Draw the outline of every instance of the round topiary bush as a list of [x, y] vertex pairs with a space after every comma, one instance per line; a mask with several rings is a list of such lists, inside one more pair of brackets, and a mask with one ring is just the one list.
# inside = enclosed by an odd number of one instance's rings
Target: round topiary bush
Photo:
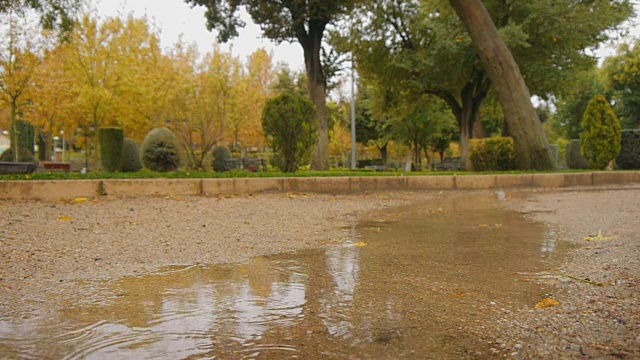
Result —
[[[30, 162], [37, 166], [38, 161], [30, 151], [24, 148], [20, 148], [18, 152], [18, 162]], [[9, 148], [3, 152], [0, 156], [0, 161], [5, 162], [15, 162], [14, 153], [14, 148]]]
[[140, 153], [139, 148], [137, 144], [133, 139], [129, 138], [124, 139], [123, 153], [122, 172], [137, 172], [143, 168], [140, 158]]
[[98, 130], [98, 136], [100, 148], [100, 155], [102, 166], [107, 172], [115, 172], [121, 170], [123, 161], [124, 141], [124, 132], [122, 128], [116, 127], [106, 127]]
[[587, 160], [591, 168], [598, 170], [605, 169], [609, 163], [619, 155], [621, 147], [621, 126], [619, 121], [612, 109], [608, 101], [601, 95], [597, 95], [592, 99], [587, 108], [583, 117], [582, 125], [583, 131], [581, 134], [581, 150], [582, 154]]
[[178, 142], [174, 134], [169, 130], [165, 128], [156, 128], [149, 132], [145, 138], [140, 148], [141, 161], [146, 168], [153, 171], [164, 172], [176, 171], [179, 167], [181, 162], [180, 159]]
[[230, 151], [224, 146], [217, 146], [213, 151], [213, 156], [212, 167], [215, 172], [222, 172], [226, 171], [225, 162], [226, 159], [230, 159], [232, 157]]

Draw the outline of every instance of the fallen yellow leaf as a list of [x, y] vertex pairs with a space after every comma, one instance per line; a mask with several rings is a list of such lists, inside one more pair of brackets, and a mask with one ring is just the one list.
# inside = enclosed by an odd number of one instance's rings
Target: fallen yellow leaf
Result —
[[552, 307], [559, 306], [562, 304], [561, 303], [553, 299], [549, 298], [545, 298], [535, 305], [535, 309], [549, 308]]
[[75, 198], [75, 199], [70, 202], [74, 204], [84, 203], [88, 202], [88, 199], [83, 197], [78, 197], [80, 198]]
[[359, 242], [354, 245], [357, 247], [366, 247], [368, 244], [364, 242]]
[[61, 216], [63, 217], [59, 217], [58, 220], [63, 221], [72, 221], [72, 218], [67, 216]]
[[596, 237], [584, 237], [584, 240], [589, 241], [608, 241], [612, 240], [616, 238], [615, 236], [603, 236], [602, 234], [602, 230], [600, 229]]
[[466, 297], [470, 295], [469, 294], [465, 292], [458, 292], [454, 294], [453, 293], [452, 297], [455, 298], [461, 299]]

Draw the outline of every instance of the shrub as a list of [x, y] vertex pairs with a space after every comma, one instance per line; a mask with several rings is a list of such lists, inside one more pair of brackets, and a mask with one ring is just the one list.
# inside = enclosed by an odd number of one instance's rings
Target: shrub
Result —
[[225, 162], [226, 159], [230, 159], [232, 157], [230, 152], [227, 147], [223, 146], [217, 146], [213, 151], [213, 156], [212, 167], [215, 172], [222, 172], [226, 171]]
[[616, 158], [616, 163], [620, 169], [627, 170], [633, 170], [640, 169], [640, 130], [623, 130], [621, 138], [621, 148], [620, 155]]
[[124, 143], [124, 132], [122, 128], [116, 127], [106, 127], [98, 129], [98, 137], [100, 149], [100, 156], [103, 169], [109, 172], [121, 171], [123, 161]]
[[165, 128], [156, 128], [149, 132], [145, 138], [140, 148], [141, 158], [143, 165], [148, 169], [153, 171], [164, 172], [175, 171], [179, 168], [180, 164], [179, 146], [175, 135], [169, 130]]
[[316, 110], [313, 104], [306, 98], [298, 94], [284, 93], [267, 101], [262, 116], [262, 123], [265, 134], [270, 136], [275, 154], [273, 164], [284, 172], [295, 172], [304, 164], [310, 161], [312, 148], [316, 140], [317, 125], [314, 119]]
[[559, 145], [557, 144], [551, 144], [550, 146], [553, 156], [556, 165], [557, 165], [559, 161]]
[[[34, 127], [30, 124], [21, 120], [15, 122], [15, 129], [18, 133], [17, 139], [18, 147], [26, 150], [33, 154], [34, 154], [35, 136], [35, 131]], [[10, 128], [10, 142], [13, 143], [16, 138], [14, 132], [14, 128], [12, 125]]]
[[[37, 166], [38, 162], [32, 153], [28, 150], [24, 148], [20, 148], [18, 152], [18, 162], [28, 162], [32, 163]], [[3, 152], [0, 156], [0, 161], [5, 162], [14, 162], [14, 148], [9, 148]]]
[[517, 158], [515, 146], [512, 138], [487, 138], [485, 139], [475, 139], [470, 141], [470, 158], [474, 171], [498, 171], [515, 170], [517, 167]]
[[597, 95], [591, 101], [587, 107], [582, 120], [581, 147], [582, 154], [587, 160], [591, 168], [600, 170], [606, 168], [609, 163], [619, 155], [621, 146], [621, 128], [620, 123], [607, 100], [601, 95]]
[[121, 172], [136, 172], [142, 169], [142, 164], [140, 159], [140, 155], [139, 148], [137, 144], [133, 139], [129, 138], [124, 138], [123, 154], [123, 158]]
[[581, 149], [581, 139], [573, 139], [567, 143], [566, 148], [565, 157], [566, 161], [566, 165], [571, 169], [589, 169], [590, 167], [588, 161], [582, 156]]

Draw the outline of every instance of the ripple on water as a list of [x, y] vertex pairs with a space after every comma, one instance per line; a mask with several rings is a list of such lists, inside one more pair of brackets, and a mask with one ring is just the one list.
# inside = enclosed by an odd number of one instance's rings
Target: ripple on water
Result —
[[48, 308], [45, 302], [38, 311], [0, 321], [0, 357], [88, 359], [161, 358], [266, 358], [326, 356], [342, 358], [354, 355], [365, 358], [396, 358], [404, 355], [465, 358], [488, 349], [477, 330], [478, 325], [491, 320], [494, 308], [533, 306], [544, 291], [539, 285], [519, 282], [513, 273], [533, 273], [547, 269], [557, 250], [556, 236], [540, 225], [526, 221], [519, 215], [498, 209], [493, 198], [463, 196], [384, 212], [373, 216], [352, 229], [350, 243], [363, 242], [365, 247], [332, 246], [324, 249], [256, 258], [245, 264], [210, 266], [173, 267], [145, 276], [82, 284], [84, 296], [62, 301], [59, 308]]

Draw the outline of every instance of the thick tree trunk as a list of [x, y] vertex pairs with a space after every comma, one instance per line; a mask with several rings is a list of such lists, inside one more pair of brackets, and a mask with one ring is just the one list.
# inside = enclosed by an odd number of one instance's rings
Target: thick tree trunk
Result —
[[480, 111], [477, 111], [475, 115], [474, 124], [472, 134], [472, 138], [477, 139], [481, 139], [486, 137], [486, 136], [483, 125], [481, 120]]
[[318, 127], [318, 140], [315, 145], [312, 156], [311, 170], [324, 171], [329, 170], [329, 152], [328, 129], [326, 99], [325, 79], [322, 70], [322, 66], [320, 57], [320, 53], [323, 29], [311, 29], [309, 36], [301, 43], [304, 50], [305, 64], [311, 101], [316, 107], [316, 120]]
[[509, 131], [514, 139], [519, 159], [520, 169], [550, 170], [555, 168], [554, 162], [550, 148], [530, 99], [530, 94], [518, 67], [512, 55], [500, 37], [490, 16], [481, 0], [448, 0], [466, 27], [473, 40], [474, 44], [501, 103]]

